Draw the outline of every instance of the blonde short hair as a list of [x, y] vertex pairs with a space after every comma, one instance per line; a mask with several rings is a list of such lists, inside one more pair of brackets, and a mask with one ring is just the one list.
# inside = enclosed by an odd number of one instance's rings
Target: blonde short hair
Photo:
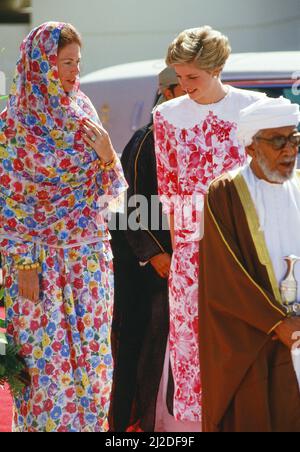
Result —
[[231, 49], [229, 39], [219, 31], [213, 29], [209, 26], [204, 26], [199, 28], [188, 29], [179, 34], [169, 47], [166, 62], [168, 66], [179, 64], [194, 63], [197, 68], [209, 71], [212, 71], [218, 69], [222, 70], [231, 52]]
[[61, 31], [59, 40], [58, 45], [58, 49], [59, 51], [66, 47], [67, 45], [75, 43], [82, 47], [82, 40], [81, 36], [74, 26], [72, 24], [66, 23], [63, 27]]

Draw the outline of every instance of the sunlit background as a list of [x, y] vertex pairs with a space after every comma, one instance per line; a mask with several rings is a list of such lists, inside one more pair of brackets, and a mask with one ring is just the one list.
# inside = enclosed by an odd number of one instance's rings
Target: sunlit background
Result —
[[[0, 69], [6, 76], [6, 94], [9, 90], [21, 41], [33, 27], [50, 20], [57, 20], [72, 23], [82, 33], [84, 46], [82, 52], [82, 76], [111, 66], [140, 61], [161, 59], [165, 57], [168, 45], [177, 34], [184, 29], [208, 24], [229, 36], [234, 53], [243, 52], [293, 51], [300, 51], [300, 0], [219, 0], [150, 0], [56, 0], [0, 0]], [[109, 80], [96, 86], [87, 84], [88, 77], [83, 78], [82, 88], [91, 98], [104, 125], [112, 137], [119, 153], [135, 130], [149, 121], [154, 99], [159, 69], [148, 63], [140, 65], [117, 68], [91, 76], [96, 80]], [[300, 70], [300, 55], [293, 64], [293, 72]], [[4, 106], [4, 102], [0, 100], [0, 111]], [[147, 69], [148, 82], [142, 78], [146, 76]], [[288, 68], [279, 66], [282, 71]], [[288, 95], [292, 91], [288, 87]], [[296, 101], [300, 101], [298, 93]]]
[[32, 27], [49, 20], [59, 20], [73, 23], [83, 35], [84, 42], [83, 63], [83, 74], [108, 66], [140, 60], [160, 58], [164, 57], [168, 45], [178, 32], [184, 29], [207, 24], [219, 29], [230, 37], [234, 52], [282, 50], [300, 50], [300, 0], [238, 0], [216, 0], [209, 2], [203, 0], [132, 0], [0, 0], [0, 70], [5, 71], [10, 82], [20, 43]]

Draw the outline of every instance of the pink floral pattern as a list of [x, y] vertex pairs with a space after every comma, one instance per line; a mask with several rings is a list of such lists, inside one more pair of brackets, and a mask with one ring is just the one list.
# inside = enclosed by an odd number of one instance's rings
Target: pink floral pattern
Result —
[[[226, 172], [244, 164], [246, 160], [244, 149], [238, 145], [236, 137], [236, 124], [221, 120], [211, 111], [203, 122], [190, 129], [180, 129], [169, 123], [158, 110], [155, 115], [155, 127], [159, 191], [166, 213], [174, 213], [179, 226], [176, 231], [176, 243], [183, 243], [193, 240], [199, 240], [200, 236], [199, 219], [202, 211], [203, 197], [206, 193], [209, 185], [215, 178]], [[183, 206], [185, 206], [184, 218], [185, 222], [179, 222], [183, 215]], [[193, 205], [192, 209], [188, 208]]]
[[243, 165], [246, 161], [244, 149], [238, 145], [236, 137], [236, 123], [219, 119], [212, 110], [202, 121], [188, 129], [177, 127], [169, 122], [158, 109], [154, 115], [159, 192], [166, 214], [174, 214], [175, 224], [175, 247], [169, 284], [170, 294], [170, 355], [175, 387], [174, 400], [174, 415], [177, 420], [199, 422], [201, 418], [201, 393], [200, 366], [198, 356], [198, 289], [200, 224], [204, 197], [211, 182], [223, 173]]
[[174, 403], [174, 415], [177, 420], [200, 422], [201, 416], [201, 388], [198, 353], [198, 285], [199, 267], [198, 263], [199, 257], [199, 245], [197, 241], [178, 245], [174, 251], [169, 283], [170, 293], [170, 357], [172, 370], [175, 384]]

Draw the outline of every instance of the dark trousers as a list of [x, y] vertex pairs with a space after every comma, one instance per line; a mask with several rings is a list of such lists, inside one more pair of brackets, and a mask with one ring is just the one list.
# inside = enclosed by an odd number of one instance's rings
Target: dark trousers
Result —
[[128, 254], [126, 259], [115, 259], [115, 304], [112, 339], [113, 343], [113, 351], [115, 364], [110, 413], [110, 431], [123, 432], [131, 425], [140, 420], [144, 430], [153, 432], [154, 424], [156, 399], [163, 368], [165, 350], [169, 327], [168, 286], [166, 281], [158, 278], [150, 263], [142, 269], [134, 256], [130, 261]]

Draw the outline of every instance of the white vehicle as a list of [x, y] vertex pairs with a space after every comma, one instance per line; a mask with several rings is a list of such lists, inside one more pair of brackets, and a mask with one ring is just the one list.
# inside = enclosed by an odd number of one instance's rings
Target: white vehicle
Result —
[[[91, 99], [96, 108], [104, 126], [109, 131], [113, 143], [118, 152], [121, 153], [135, 131], [149, 122], [152, 110], [157, 98], [158, 74], [165, 66], [164, 60], [150, 60], [110, 67], [92, 73], [82, 78], [81, 83], [81, 88]], [[231, 55], [223, 73], [223, 81], [236, 87], [262, 91], [274, 97], [282, 95], [300, 104], [300, 52], [243, 53]]]

